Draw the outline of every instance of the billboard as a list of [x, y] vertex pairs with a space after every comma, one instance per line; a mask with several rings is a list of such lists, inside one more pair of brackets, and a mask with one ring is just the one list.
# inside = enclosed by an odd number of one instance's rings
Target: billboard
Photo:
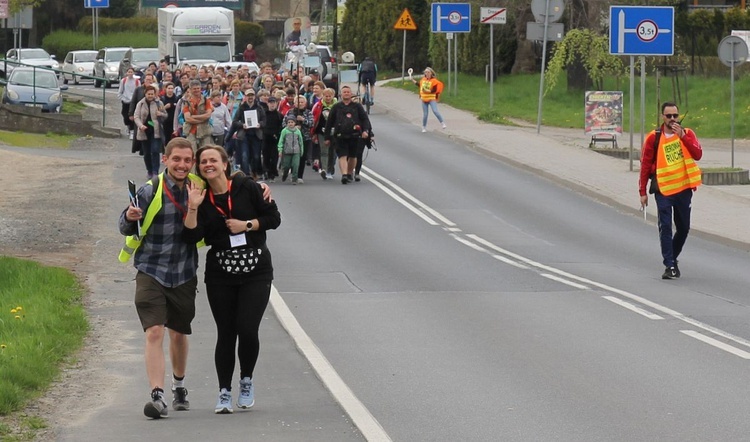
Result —
[[141, 0], [141, 7], [149, 7], [160, 8], [172, 6], [181, 7], [224, 7], [229, 9], [238, 10], [242, 10], [244, 0]]
[[587, 91], [585, 95], [585, 133], [609, 133], [613, 134], [617, 133], [622, 134], [623, 130], [623, 91]]

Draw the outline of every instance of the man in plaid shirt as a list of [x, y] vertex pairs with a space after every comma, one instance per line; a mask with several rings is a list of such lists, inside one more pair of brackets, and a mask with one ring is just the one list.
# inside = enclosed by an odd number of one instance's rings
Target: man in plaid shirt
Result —
[[167, 416], [168, 412], [164, 397], [165, 360], [163, 346], [165, 331], [169, 328], [170, 355], [173, 372], [172, 383], [173, 400], [172, 404], [173, 410], [188, 410], [187, 392], [184, 383], [188, 351], [187, 335], [191, 334], [191, 322], [195, 315], [195, 301], [197, 286], [198, 253], [195, 246], [181, 241], [181, 234], [188, 208], [188, 198], [186, 182], [194, 161], [192, 145], [184, 138], [175, 138], [168, 143], [162, 159], [166, 166], [166, 170], [140, 188], [137, 193], [138, 207], [131, 205], [122, 212], [119, 221], [119, 229], [122, 235], [135, 235], [138, 231], [138, 223], [146, 219], [150, 208], [155, 214], [134, 254], [134, 265], [138, 272], [136, 276], [135, 305], [146, 336], [145, 361], [151, 389], [151, 397], [144, 407], [144, 415], [156, 419]]

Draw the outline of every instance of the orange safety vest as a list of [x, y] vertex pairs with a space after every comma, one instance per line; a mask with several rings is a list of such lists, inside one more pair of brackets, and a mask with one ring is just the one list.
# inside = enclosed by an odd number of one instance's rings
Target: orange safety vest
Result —
[[[419, 82], [419, 88], [420, 98], [426, 103], [437, 99], [437, 95], [441, 93], [443, 89], [443, 83], [438, 80], [434, 77], [429, 80], [423, 77]], [[437, 86], [436, 94], [432, 92], [432, 86]]]
[[667, 138], [663, 134], [659, 143], [656, 161], [656, 177], [660, 193], [667, 196], [676, 194], [686, 189], [698, 187], [702, 183], [701, 175], [701, 171], [688, 150], [679, 138], [675, 136]]

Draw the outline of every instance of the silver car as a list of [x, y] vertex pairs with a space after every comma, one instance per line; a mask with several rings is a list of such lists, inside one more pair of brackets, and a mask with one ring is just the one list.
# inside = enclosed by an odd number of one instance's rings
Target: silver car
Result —
[[132, 48], [128, 47], [116, 47], [112, 48], [101, 48], [97, 54], [92, 76], [99, 77], [107, 80], [94, 80], [94, 87], [104, 86], [105, 88], [114, 83], [117, 83], [119, 79], [119, 74], [118, 70], [120, 61], [124, 58], [125, 53]]
[[120, 61], [118, 70], [119, 74], [119, 78], [125, 77], [129, 68], [133, 68], [136, 74], [141, 77], [151, 62], [155, 63], [158, 67], [161, 58], [157, 48], [135, 48], [129, 50], [125, 53], [124, 58]]
[[78, 50], [68, 52], [64, 60], [62, 67], [62, 75], [64, 84], [68, 84], [69, 81], [73, 81], [74, 85], [78, 85], [81, 79], [80, 75], [90, 75], [93, 70], [95, 61], [96, 59], [97, 51], [93, 50]]
[[57, 70], [60, 66], [56, 60], [55, 55], [51, 55], [41, 48], [19, 48], [8, 50], [4, 62], [0, 61], [0, 76], [7, 78], [14, 68], [26, 65], [30, 66], [43, 67]]
[[9, 76], [3, 91], [1, 101], [5, 104], [19, 105], [39, 108], [44, 112], [61, 112], [63, 103], [62, 90], [67, 90], [68, 86], [60, 86], [55, 72], [28, 67], [16, 67]]

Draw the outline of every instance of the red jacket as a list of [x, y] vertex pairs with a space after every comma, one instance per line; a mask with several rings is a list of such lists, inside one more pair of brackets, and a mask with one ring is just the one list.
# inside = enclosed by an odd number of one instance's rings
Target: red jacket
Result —
[[[655, 131], [651, 131], [645, 138], [641, 156], [641, 166], [639, 182], [639, 193], [642, 197], [647, 194], [646, 188], [650, 177], [656, 172], [656, 153], [654, 144], [655, 138]], [[685, 134], [681, 140], [695, 161], [701, 160], [702, 155], [702, 148], [694, 132], [690, 129], [685, 128]], [[665, 136], [663, 124], [660, 129], [662, 133], [661, 137]]]

